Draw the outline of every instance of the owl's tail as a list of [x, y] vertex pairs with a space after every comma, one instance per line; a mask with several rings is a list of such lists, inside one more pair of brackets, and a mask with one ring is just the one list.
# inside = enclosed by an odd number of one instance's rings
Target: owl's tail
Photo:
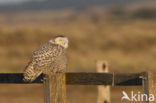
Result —
[[42, 72], [38, 70], [36, 66], [31, 63], [27, 63], [29, 64], [25, 67], [24, 72], [24, 76], [23, 80], [26, 82], [31, 82], [35, 80]]

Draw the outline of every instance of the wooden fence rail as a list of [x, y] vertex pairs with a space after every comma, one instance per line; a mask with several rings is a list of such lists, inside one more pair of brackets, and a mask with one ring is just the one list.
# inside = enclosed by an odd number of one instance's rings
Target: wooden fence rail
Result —
[[[89, 72], [75, 73], [69, 72], [71, 73], [65, 73], [65, 75], [66, 81], [65, 81], [67, 85], [102, 85], [119, 86], [139, 86], [139, 85], [143, 87], [143, 93], [148, 95], [148, 74], [147, 72], [137, 73], [95, 73]], [[45, 76], [43, 74], [37, 78], [34, 82], [30, 83], [27, 83], [23, 82], [23, 74], [21, 73], [0, 73], [0, 84], [8, 83], [21, 84], [26, 84], [39, 83], [43, 83], [43, 80]], [[143, 102], [146, 103], [150, 103], [147, 101]], [[50, 103], [52, 102], [48, 102], [46, 103]]]
[[[142, 85], [142, 81], [144, 76], [146, 76], [147, 73], [146, 72], [138, 73], [99, 73], [85, 72], [79, 73], [79, 72], [77, 73], [66, 73], [66, 84], [69, 85], [104, 85], [121, 86], [127, 86]], [[0, 83], [8, 83], [25, 84], [29, 84], [31, 83], [27, 83], [23, 81], [23, 74], [21, 73], [0, 73]], [[33, 82], [30, 84], [34, 83], [43, 83], [43, 79], [44, 75], [41, 75]]]

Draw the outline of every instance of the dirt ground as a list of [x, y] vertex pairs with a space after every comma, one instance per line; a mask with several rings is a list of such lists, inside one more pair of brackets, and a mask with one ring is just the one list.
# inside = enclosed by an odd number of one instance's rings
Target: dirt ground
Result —
[[[0, 87], [0, 103], [35, 103], [44, 103], [43, 86], [42, 84], [28, 84], [24, 85], [14, 84], [16, 85], [8, 84], [1, 84]], [[82, 86], [67, 86], [67, 103], [96, 103], [97, 93], [97, 87], [95, 86], [84, 86], [80, 85]], [[112, 87], [111, 90], [111, 103], [130, 103], [127, 101], [121, 101], [122, 93], [123, 90], [127, 92], [127, 93], [132, 90], [136, 90], [136, 88], [141, 91], [141, 87]]]

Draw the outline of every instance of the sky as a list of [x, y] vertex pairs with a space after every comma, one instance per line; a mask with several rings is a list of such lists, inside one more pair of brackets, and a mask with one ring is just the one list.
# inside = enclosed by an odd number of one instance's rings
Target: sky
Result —
[[[0, 5], [9, 4], [14, 4], [21, 3], [31, 1], [33, 1], [31, 0], [0, 0]], [[33, 0], [34, 1], [46, 1], [44, 0]]]
[[[0, 12], [8, 11], [11, 12], [9, 11], [14, 11], [31, 10], [43, 10], [47, 9], [51, 10], [54, 9], [52, 10], [65, 9], [82, 9], [87, 8], [93, 6], [107, 5], [111, 4], [115, 5], [114, 4], [118, 6], [118, 5], [122, 6], [127, 4], [129, 3], [140, 2], [144, 2], [148, 0], [0, 0]], [[151, 1], [153, 0], [149, 0], [147, 1]]]

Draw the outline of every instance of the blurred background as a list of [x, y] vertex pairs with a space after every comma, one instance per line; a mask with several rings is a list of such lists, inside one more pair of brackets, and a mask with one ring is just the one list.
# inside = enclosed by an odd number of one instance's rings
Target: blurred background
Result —
[[[151, 71], [156, 73], [156, 62], [155, 64], [156, 56], [156, 0], [63, 0], [0, 0], [0, 73], [17, 73], [22, 72], [29, 59], [34, 49], [42, 43], [59, 34], [67, 36], [70, 41], [68, 52], [68, 57], [69, 61], [68, 68], [68, 72], [96, 72], [95, 66], [96, 60], [107, 60], [109, 65], [110, 72], [134, 72]], [[1, 103], [43, 103], [43, 89], [42, 85], [10, 85], [0, 85], [0, 99]], [[68, 86], [67, 91], [68, 94], [67, 99], [68, 103], [78, 103], [83, 101], [85, 103], [96, 103], [96, 86]], [[140, 87], [112, 87], [112, 95], [111, 97], [112, 103], [121, 103], [122, 90], [133, 90], [140, 89]]]

